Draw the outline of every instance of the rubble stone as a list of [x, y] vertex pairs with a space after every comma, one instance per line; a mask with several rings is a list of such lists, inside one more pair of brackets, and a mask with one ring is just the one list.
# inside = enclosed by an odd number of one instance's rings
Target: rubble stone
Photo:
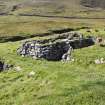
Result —
[[7, 64], [3, 61], [0, 61], [0, 72], [3, 71], [7, 70], [12, 67], [13, 67], [13, 65]]

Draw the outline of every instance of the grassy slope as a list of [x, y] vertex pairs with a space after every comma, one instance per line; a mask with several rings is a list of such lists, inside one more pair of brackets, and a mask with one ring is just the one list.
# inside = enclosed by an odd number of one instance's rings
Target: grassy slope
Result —
[[[50, 1], [52, 0], [47, 0], [47, 2], [44, 0], [29, 0], [31, 1], [25, 0], [0, 0], [1, 1], [3, 5], [0, 6], [1, 8], [1, 12], [7, 12], [13, 14], [27, 13], [28, 14], [38, 14], [51, 15], [68, 16], [73, 16], [90, 17], [96, 17], [94, 16], [101, 17], [105, 17], [104, 12], [105, 14], [105, 11], [104, 11], [98, 8], [88, 8], [90, 5], [90, 7], [94, 7], [96, 6], [92, 6], [92, 2], [93, 4], [92, 0], [82, 0], [83, 2], [84, 5], [87, 5], [88, 3], [88, 7], [86, 7], [82, 6], [80, 2], [81, 0], [54, 0]], [[104, 0], [96, 0], [98, 1], [94, 0], [93, 1], [94, 1], [94, 5], [98, 4], [97, 5], [96, 7], [100, 7], [101, 8], [102, 5], [102, 9], [105, 5], [105, 4]], [[13, 11], [13, 8], [14, 4], [16, 6], [17, 6]], [[3, 7], [4, 5], [4, 9]], [[8, 12], [7, 10], [8, 8]]]
[[[41, 61], [39, 60], [37, 61], [30, 58], [23, 58], [19, 56], [16, 54], [16, 50], [21, 44], [20, 40], [19, 42], [12, 42], [0, 43], [0, 58], [4, 58], [8, 63], [13, 64], [16, 66], [20, 66], [23, 70], [17, 73], [14, 69], [7, 72], [4, 72], [0, 73], [0, 105], [104, 105], [105, 101], [105, 65], [95, 65], [93, 62], [95, 59], [103, 57], [105, 58], [105, 48], [102, 48], [97, 45], [87, 48], [76, 50], [74, 51], [73, 55], [76, 61], [72, 63], [68, 62], [69, 63], [55, 62]], [[34, 17], [30, 17], [8, 16], [3, 16], [1, 17], [0, 18], [0, 40], [2, 40], [2, 37], [6, 37], [19, 36], [25, 36], [33, 34], [38, 33], [48, 32], [48, 30], [55, 29], [67, 28], [69, 27], [73, 28], [85, 26], [88, 26], [93, 28], [92, 33], [87, 33], [85, 29], [78, 30], [81, 32], [86, 34], [94, 34], [96, 35], [105, 37], [105, 27], [104, 22], [105, 20], [82, 20], [76, 19], [78, 20], [54, 19]], [[31, 9], [27, 9], [27, 7], [22, 9], [13, 12], [15, 15], [22, 11], [25, 9], [31, 13], [32, 7]], [[20, 0], [11, 0], [11, 1], [8, 6], [10, 6], [10, 11], [11, 9], [11, 4], [16, 4], [21, 1]], [[35, 76], [31, 78], [26, 77], [31, 71], [35, 71]], [[61, 15], [69, 15], [72, 13], [68, 14], [68, 13], [70, 9], [68, 9], [69, 6], [68, 6], [66, 12], [58, 14]], [[68, 5], [67, 0], [62, 0], [62, 3]], [[95, 13], [99, 15], [97, 16], [102, 16], [103, 10], [102, 13], [96, 12], [93, 13]], [[81, 7], [71, 5], [76, 8], [80, 8]], [[95, 32], [95, 28], [99, 30], [99, 32]], [[47, 11], [49, 7], [46, 7], [46, 9], [44, 12]], [[95, 16], [96, 15], [91, 12], [90, 12], [93, 17], [93, 15]], [[43, 14], [43, 5], [41, 10]], [[78, 13], [80, 15], [80, 9], [76, 9], [79, 10]], [[82, 15], [86, 13], [82, 11]], [[52, 14], [56, 14], [54, 11], [53, 13], [49, 13]], [[55, 8], [51, 8], [51, 10], [49, 11], [51, 11]], [[4, 1], [4, 0], [0, 0], [1, 1], [5, 2]], [[74, 0], [72, 0], [73, 3]], [[10, 3], [13, 2], [14, 1], [14, 3]]]
[[[56, 15], [63, 16], [68, 16], [87, 17], [104, 17], [104, 10], [97, 9], [84, 7], [80, 5], [80, 0], [52, 0], [54, 1], [48, 0], [48, 2], [40, 2], [40, 0], [37, 1], [37, 2], [30, 0], [31, 1], [25, 0], [0, 0], [1, 3], [0, 8], [0, 13], [5, 12], [10, 14], [14, 14], [11, 16], [0, 16], [0, 38], [5, 38], [17, 36], [23, 36], [25, 37], [30, 36], [34, 34], [48, 32], [49, 30], [56, 29], [72, 27], [77, 26], [77, 28], [80, 24], [80, 27], [84, 25], [84, 26], [88, 26], [92, 25], [99, 26], [99, 27], [103, 25], [105, 20], [83, 20], [79, 19], [75, 20], [76, 19], [69, 20], [58, 18], [59, 19], [53, 18], [47, 18], [26, 16], [26, 17], [17, 16], [18, 14], [23, 13], [34, 14], [51, 15], [58, 16]], [[17, 7], [13, 12], [12, 10], [14, 5], [18, 6]]]
[[[74, 54], [73, 55], [75, 59], [74, 63], [67, 62], [69, 63], [56, 62], [40, 61], [33, 60], [30, 58], [23, 58], [19, 56], [16, 55], [16, 49], [20, 44], [20, 42], [15, 42], [13, 43], [4, 43], [0, 44], [0, 56], [5, 57], [6, 61], [22, 68], [22, 71], [18, 72], [17, 72], [13, 70], [6, 72], [0, 73], [0, 105], [104, 105], [105, 101], [105, 71], [104, 69], [105, 65], [96, 65], [93, 63], [94, 59], [100, 58], [101, 57], [105, 57], [104, 48], [98, 47], [100, 46], [95, 46], [78, 50], [75, 50]], [[34, 77], [30, 78], [27, 77], [28, 73], [30, 72], [33, 71], [36, 73]]]
[[[90, 27], [95, 29], [99, 28], [100, 31], [101, 27], [104, 31], [104, 23], [105, 20], [104, 19], [96, 20], [98, 19], [94, 20], [95, 19], [91, 20], [85, 19], [84, 20], [78, 19], [59, 19], [61, 18], [55, 19], [48, 18], [34, 17], [28, 17], [12, 16], [1, 16], [0, 19], [0, 40], [2, 40], [6, 38], [8, 39], [9, 38], [16, 37], [14, 36], [20, 37], [18, 36], [23, 37], [31, 37], [29, 36], [34, 35], [42, 33], [50, 32], [50, 30], [58, 29], [71, 28], [75, 28], [73, 29], [80, 27], [78, 28], [85, 27]], [[105, 33], [103, 30], [102, 32]]]
[[94, 7], [97, 8], [97, 7], [102, 8], [104, 9], [105, 7], [105, 1], [103, 0], [99, 1], [101, 0], [81, 0], [81, 4], [82, 3], [86, 6], [94, 8]]

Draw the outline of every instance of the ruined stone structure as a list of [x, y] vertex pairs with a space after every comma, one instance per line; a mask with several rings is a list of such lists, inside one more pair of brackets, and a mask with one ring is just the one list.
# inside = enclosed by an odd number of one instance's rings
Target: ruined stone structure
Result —
[[67, 32], [69, 33], [64, 33], [53, 39], [39, 40], [27, 41], [24, 43], [23, 44], [17, 51], [17, 53], [23, 56], [23, 57], [28, 56], [30, 56], [34, 58], [34, 59], [43, 58], [49, 60], [58, 60], [65, 59], [70, 60], [71, 58], [70, 59], [73, 49], [75, 49], [89, 46], [94, 44], [94, 41], [92, 37], [84, 38], [83, 35], [80, 34], [75, 32]]
[[23, 56], [31, 56], [36, 59], [39, 58], [44, 58], [48, 60], [60, 60], [62, 58], [63, 54], [64, 54], [69, 50], [70, 46], [70, 44], [65, 42], [64, 41], [60, 42], [51, 43], [47, 45], [41, 45], [41, 43], [36, 41], [31, 41], [33, 42], [28, 42], [24, 43], [22, 47], [21, 48], [20, 50], [19, 48], [19, 54]]

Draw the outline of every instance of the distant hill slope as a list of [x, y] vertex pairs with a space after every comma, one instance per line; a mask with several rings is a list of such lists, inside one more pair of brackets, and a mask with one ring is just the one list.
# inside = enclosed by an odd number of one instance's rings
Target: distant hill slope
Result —
[[104, 15], [103, 10], [99, 10], [99, 8], [100, 8], [104, 9], [105, 7], [105, 0], [0, 0], [0, 11], [1, 15], [3, 13], [16, 14], [14, 15], [21, 14], [30, 14], [28, 15], [32, 14], [51, 15], [69, 16], [83, 16], [81, 17], [86, 16], [84, 17], [89, 16], [93, 16], [93, 15], [97, 17], [98, 16], [99, 16], [103, 17]]
[[87, 7], [96, 8], [96, 7], [103, 8], [105, 9], [105, 0], [81, 0], [81, 4]]

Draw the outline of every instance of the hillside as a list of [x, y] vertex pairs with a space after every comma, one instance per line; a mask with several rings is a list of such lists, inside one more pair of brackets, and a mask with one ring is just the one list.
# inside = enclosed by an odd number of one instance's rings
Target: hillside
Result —
[[19, 0], [0, 0], [1, 3], [0, 8], [0, 12], [1, 14], [4, 13], [17, 15], [22, 14], [26, 14], [30, 15], [35, 14], [33, 15], [37, 14], [44, 15], [49, 15], [66, 16], [83, 16], [81, 15], [86, 16], [95, 16], [99, 14], [99, 15], [104, 16], [102, 11], [97, 8], [103, 8], [104, 10], [105, 4], [104, 0], [52, 0], [54, 1], [48, 0], [21, 0], [23, 1]]
[[[0, 105], [105, 105], [105, 9], [105, 0], [0, 0]], [[69, 34], [72, 36], [74, 33], [74, 40], [78, 41], [79, 38], [79, 44], [74, 45], [71, 57], [73, 61], [65, 61], [61, 60], [65, 52], [67, 52], [71, 44], [68, 43], [68, 38], [73, 44], [73, 39], [67, 35]], [[81, 47], [82, 43], [81, 36], [83, 37], [83, 41], [86, 38], [92, 38], [92, 41], [96, 41], [90, 45], [90, 40], [88, 43], [89, 46]], [[54, 60], [49, 59], [37, 59], [31, 55], [33, 50], [35, 55], [40, 56], [44, 54], [46, 58], [50, 57]], [[40, 45], [39, 49], [35, 50], [38, 45]], [[100, 43], [98, 43], [98, 39], [103, 41]], [[59, 57], [58, 61], [55, 61], [56, 58]], [[75, 37], [78, 33], [79, 37]], [[23, 55], [24, 51], [27, 54]], [[65, 41], [67, 42], [65, 46]], [[63, 46], [58, 46], [60, 44]], [[67, 55], [70, 56], [70, 53]], [[47, 52], [51, 51], [51, 53]], [[10, 69], [3, 69], [8, 68]]]
[[[0, 0], [0, 36], [2, 39], [3, 40], [13, 39], [13, 40], [17, 38], [19, 39], [23, 38], [22, 39], [29, 37], [34, 37], [36, 34], [49, 33], [49, 31], [56, 29], [63, 29], [71, 27], [75, 27], [75, 28], [87, 25], [87, 27], [92, 25], [97, 27], [97, 24], [105, 25], [104, 24], [103, 22], [105, 18], [105, 12], [104, 10], [99, 8], [100, 7], [103, 5], [104, 5], [104, 1], [97, 0], [93, 1], [89, 0], [52, 0], [54, 1], [50, 0]], [[92, 6], [92, 1], [95, 4], [93, 5]], [[93, 6], [96, 5], [97, 3], [97, 6]], [[89, 18], [89, 22], [88, 20]], [[33, 27], [34, 25], [34, 29]]]
[[96, 8], [100, 8], [105, 9], [105, 0], [81, 0], [81, 4], [82, 4], [87, 7]]

